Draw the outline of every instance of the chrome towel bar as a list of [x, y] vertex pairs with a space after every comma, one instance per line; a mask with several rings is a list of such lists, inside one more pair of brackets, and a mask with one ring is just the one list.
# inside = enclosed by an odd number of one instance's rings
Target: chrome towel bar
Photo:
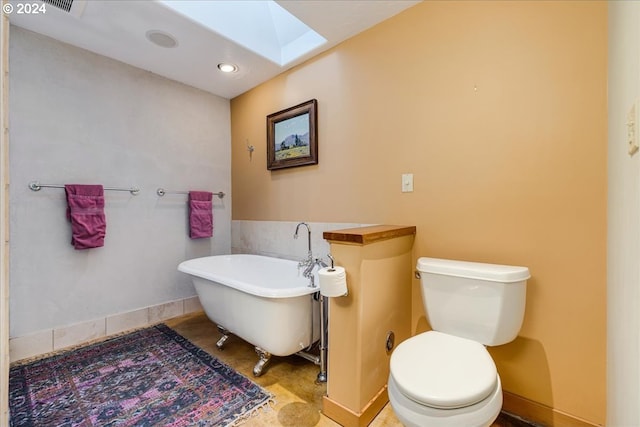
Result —
[[[33, 191], [38, 191], [45, 187], [50, 188], [65, 188], [65, 185], [53, 184], [42, 184], [37, 181], [31, 181], [28, 186]], [[137, 195], [140, 191], [140, 189], [136, 187], [128, 188], [104, 187], [102, 188], [106, 191], [129, 191], [133, 196]]]
[[[170, 191], [166, 190], [163, 188], [158, 188], [156, 192], [157, 195], [161, 197], [165, 195], [166, 194], [187, 194], [190, 192], [186, 191]], [[225, 192], [219, 191], [221, 192], [216, 192], [211, 194], [215, 195], [221, 199], [225, 196]]]

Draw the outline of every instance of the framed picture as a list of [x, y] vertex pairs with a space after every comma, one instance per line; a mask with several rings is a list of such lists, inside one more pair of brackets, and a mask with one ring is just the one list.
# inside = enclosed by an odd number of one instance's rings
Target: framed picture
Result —
[[318, 164], [317, 127], [317, 100], [313, 99], [303, 103], [272, 114], [267, 116], [267, 169], [272, 170], [307, 165]]

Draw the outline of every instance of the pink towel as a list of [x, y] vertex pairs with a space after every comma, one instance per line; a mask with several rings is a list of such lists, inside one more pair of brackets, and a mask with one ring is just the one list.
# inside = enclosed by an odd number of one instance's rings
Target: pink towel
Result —
[[75, 249], [84, 249], [100, 247], [104, 246], [104, 239], [106, 232], [106, 219], [104, 211], [104, 194], [102, 185], [65, 185], [65, 189], [68, 207], [67, 210], [67, 218], [71, 221], [72, 235], [71, 243]]
[[199, 238], [207, 238], [213, 236], [213, 227], [214, 223], [213, 219], [212, 200], [213, 195], [211, 192], [195, 191], [189, 191], [189, 216], [190, 238], [194, 239]]

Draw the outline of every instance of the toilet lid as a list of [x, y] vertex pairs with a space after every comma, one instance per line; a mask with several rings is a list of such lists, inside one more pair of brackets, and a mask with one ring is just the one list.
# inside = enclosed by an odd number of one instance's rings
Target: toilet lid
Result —
[[479, 402], [488, 396], [495, 389], [497, 382], [497, 370], [491, 357], [483, 345], [474, 341], [433, 331], [414, 336], [403, 342], [395, 349], [391, 357], [390, 366], [391, 375], [401, 392], [409, 398], [421, 404], [436, 408], [451, 409], [469, 406]]

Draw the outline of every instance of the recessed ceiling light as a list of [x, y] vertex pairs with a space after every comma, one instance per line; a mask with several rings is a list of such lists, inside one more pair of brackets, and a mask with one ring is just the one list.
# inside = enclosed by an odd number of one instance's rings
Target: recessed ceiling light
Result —
[[177, 40], [172, 35], [162, 31], [158, 30], [150, 30], [146, 32], [146, 38], [150, 41], [158, 46], [166, 48], [175, 48], [178, 44]]
[[221, 63], [217, 65], [217, 66], [219, 70], [225, 73], [230, 73], [235, 72], [239, 69], [236, 65], [229, 63]]

